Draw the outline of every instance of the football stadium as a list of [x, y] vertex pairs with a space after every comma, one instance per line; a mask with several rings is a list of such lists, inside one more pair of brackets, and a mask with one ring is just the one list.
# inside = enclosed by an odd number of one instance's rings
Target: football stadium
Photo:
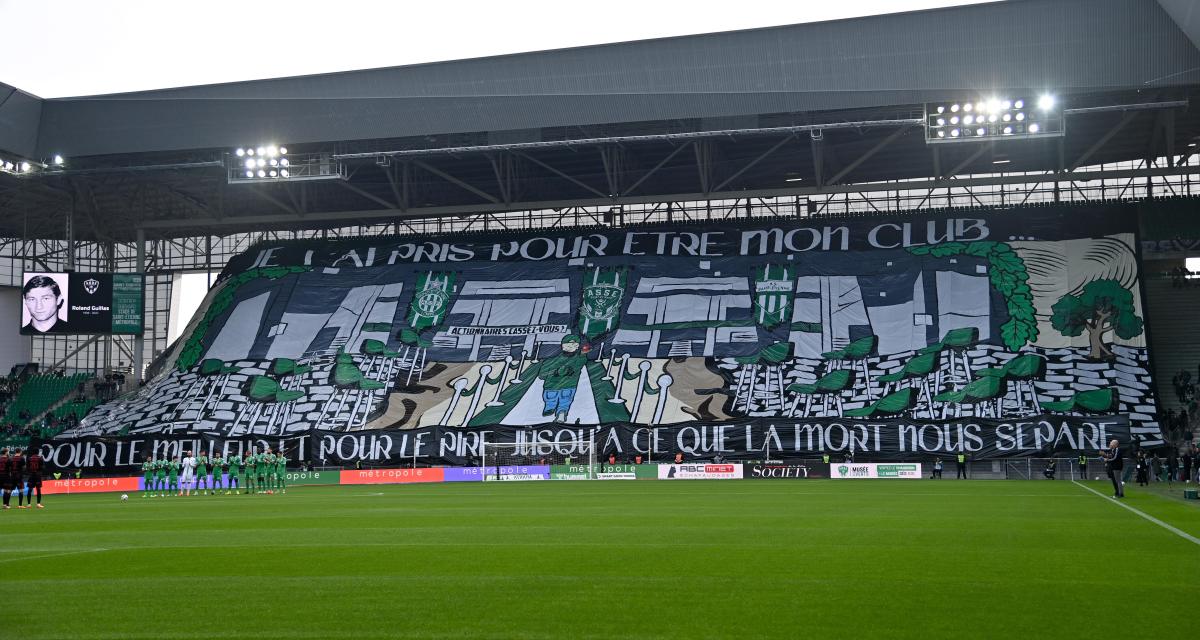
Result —
[[1200, 177], [1200, 4], [1186, 0], [1013, 0], [384, 67], [76, 97], [42, 97], [27, 87], [0, 84], [0, 588], [10, 613], [0, 624], [1, 638], [692, 638], [1097, 636], [1184, 638], [1200, 593], [1200, 392]]

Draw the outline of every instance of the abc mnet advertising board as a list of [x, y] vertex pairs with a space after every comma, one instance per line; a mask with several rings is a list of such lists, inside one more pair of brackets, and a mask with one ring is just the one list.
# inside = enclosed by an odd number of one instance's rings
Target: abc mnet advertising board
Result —
[[741, 464], [708, 464], [699, 463], [695, 464], [676, 464], [658, 465], [658, 479], [741, 479], [743, 475], [743, 469]]
[[22, 279], [22, 295], [23, 301], [20, 333], [24, 335], [59, 334], [122, 334], [135, 335], [143, 332], [144, 278], [143, 274], [123, 273], [74, 272], [24, 272]]

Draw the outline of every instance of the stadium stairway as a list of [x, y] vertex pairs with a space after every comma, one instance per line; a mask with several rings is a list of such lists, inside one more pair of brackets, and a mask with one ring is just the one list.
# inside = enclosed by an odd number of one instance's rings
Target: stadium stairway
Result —
[[1200, 381], [1200, 323], [1196, 322], [1200, 315], [1200, 282], [1192, 281], [1191, 286], [1182, 288], [1174, 287], [1170, 277], [1147, 270], [1143, 279], [1145, 287], [1146, 315], [1148, 319], [1148, 335], [1157, 391], [1161, 409], [1182, 409], [1172, 380], [1178, 372], [1187, 371], [1191, 373], [1193, 382]]

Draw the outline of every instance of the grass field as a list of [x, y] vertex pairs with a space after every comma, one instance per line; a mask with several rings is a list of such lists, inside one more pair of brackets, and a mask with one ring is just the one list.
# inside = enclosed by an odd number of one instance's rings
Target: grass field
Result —
[[[296, 488], [283, 495], [118, 500], [115, 494], [46, 497], [47, 509], [0, 512], [0, 590], [5, 606], [0, 637], [27, 640], [47, 638], [578, 638], [911, 637], [1180, 637], [1190, 625], [1200, 593], [1200, 546], [1069, 481], [824, 481], [552, 482]], [[1200, 507], [1130, 487], [1127, 504], [1200, 538]], [[1103, 482], [1086, 483], [1103, 493]]]

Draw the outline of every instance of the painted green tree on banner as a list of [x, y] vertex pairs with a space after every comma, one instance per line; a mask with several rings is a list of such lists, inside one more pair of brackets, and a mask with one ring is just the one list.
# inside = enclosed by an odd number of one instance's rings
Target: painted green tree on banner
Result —
[[614, 330], [620, 322], [621, 305], [628, 280], [628, 270], [624, 268], [597, 268], [584, 278], [578, 322], [579, 332], [586, 338], [590, 339]]
[[768, 329], [789, 321], [790, 317], [794, 292], [793, 269], [786, 265], [772, 265], [768, 264], [755, 272], [755, 292], [754, 311], [756, 323]]
[[1036, 341], [1039, 335], [1032, 292], [1028, 284], [1029, 275], [1024, 261], [1007, 243], [992, 241], [977, 241], [968, 243], [952, 242], [926, 246], [910, 247], [906, 250], [914, 255], [941, 258], [959, 255], [968, 255], [988, 260], [989, 279], [992, 287], [1004, 297], [1009, 318], [1000, 328], [1002, 341], [1009, 350], [1016, 351], [1025, 345]]
[[411, 328], [418, 331], [440, 324], [444, 319], [448, 311], [451, 295], [454, 286], [455, 276], [454, 272], [435, 272], [431, 271], [419, 276], [416, 283], [416, 290], [409, 307], [408, 323]]
[[1066, 294], [1052, 306], [1051, 325], [1065, 336], [1073, 337], [1081, 335], [1085, 329], [1088, 333], [1090, 349], [1089, 358], [1095, 360], [1111, 359], [1115, 356], [1103, 339], [1104, 334], [1110, 331], [1122, 339], [1132, 339], [1143, 332], [1143, 321], [1135, 312], [1132, 292], [1122, 286], [1117, 280], [1101, 279], [1086, 283], [1079, 295]]

